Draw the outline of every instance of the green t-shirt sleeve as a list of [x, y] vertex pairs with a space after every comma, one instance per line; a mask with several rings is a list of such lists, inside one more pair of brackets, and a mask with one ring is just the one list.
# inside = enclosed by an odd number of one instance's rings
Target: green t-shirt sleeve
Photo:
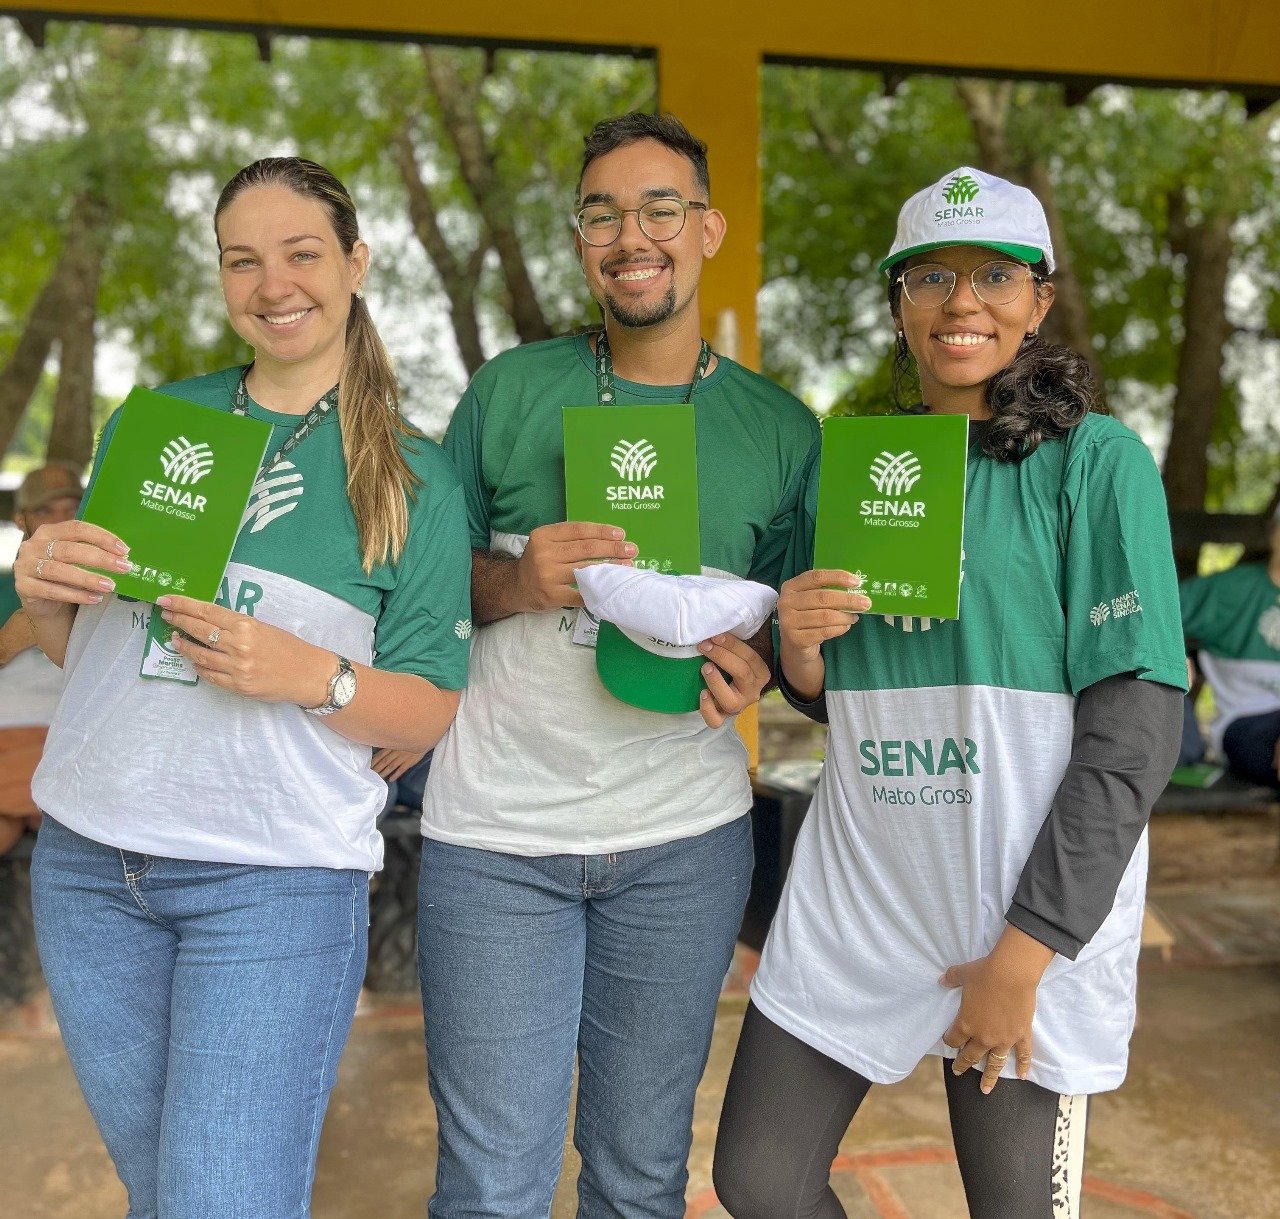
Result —
[[790, 552], [796, 532], [801, 526], [802, 509], [801, 501], [807, 481], [808, 472], [820, 442], [816, 443], [796, 470], [784, 491], [773, 519], [761, 534], [754, 552], [748, 578], [778, 589], [784, 580], [797, 573], [785, 571]]
[[106, 452], [119, 420], [122, 408], [118, 407], [110, 416], [97, 436], [91, 468], [85, 487], [77, 517], [81, 517], [97, 478]]
[[[812, 568], [819, 472], [820, 443], [816, 442], [796, 477], [795, 502], [791, 517], [791, 528], [780, 563], [777, 587], [794, 577]], [[780, 639], [778, 619], [775, 611], [773, 622], [773, 644], [775, 657], [780, 657]]]
[[396, 586], [385, 595], [375, 631], [375, 666], [380, 669], [421, 675], [441, 689], [462, 690], [467, 680], [471, 630], [470, 605], [471, 548], [469, 544], [463, 491], [451, 477], [448, 488], [433, 492], [430, 482], [418, 493], [428, 500], [412, 515], [408, 540], [398, 568]]
[[491, 496], [486, 486], [482, 463], [482, 431], [483, 417], [478, 394], [474, 383], [468, 387], [453, 414], [443, 442], [443, 448], [453, 462], [465, 496], [466, 516], [471, 546], [476, 549], [490, 549], [490, 523]]
[[1083, 451], [1069, 469], [1063, 486], [1067, 502], [1065, 597], [1067, 628], [1067, 676], [1073, 694], [1117, 673], [1133, 672], [1142, 678], [1185, 690], [1185, 664], [1177, 584], [1165, 498], [1158, 470], [1148, 450], [1137, 437], [1111, 437]]
[[0, 626], [3, 626], [20, 607], [21, 602], [16, 592], [15, 577], [11, 571], [0, 572]]
[[1217, 595], [1221, 581], [1217, 576], [1189, 578], [1180, 585], [1179, 592], [1183, 629], [1186, 639], [1205, 644], [1213, 644], [1223, 626], [1223, 610], [1227, 611], [1228, 621], [1239, 612], [1239, 604], [1233, 604], [1232, 599]]

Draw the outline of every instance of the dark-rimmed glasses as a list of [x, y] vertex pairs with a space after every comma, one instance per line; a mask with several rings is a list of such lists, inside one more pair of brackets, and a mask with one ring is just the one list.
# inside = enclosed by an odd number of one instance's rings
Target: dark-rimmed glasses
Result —
[[635, 214], [642, 233], [655, 242], [669, 241], [679, 235], [685, 225], [688, 208], [706, 210], [709, 205], [703, 202], [673, 198], [659, 198], [648, 201], [637, 209], [622, 209], [606, 203], [590, 204], [580, 209], [575, 215], [575, 225], [583, 240], [591, 246], [608, 246], [619, 237], [626, 214]]
[[[974, 294], [981, 301], [989, 305], [1006, 305], [1017, 299], [1028, 281], [1043, 282], [1043, 277], [1034, 273], [1026, 264], [1012, 261], [993, 260], [974, 269], [969, 276]], [[939, 308], [948, 301], [956, 288], [957, 272], [941, 264], [927, 263], [909, 268], [897, 278], [908, 301], [919, 308]]]

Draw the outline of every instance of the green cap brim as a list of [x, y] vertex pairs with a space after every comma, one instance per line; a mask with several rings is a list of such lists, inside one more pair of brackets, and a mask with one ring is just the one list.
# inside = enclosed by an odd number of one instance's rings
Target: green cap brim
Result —
[[704, 658], [700, 656], [675, 658], [654, 655], [631, 641], [612, 623], [600, 621], [595, 652], [597, 671], [606, 689], [619, 700], [641, 709], [662, 713], [677, 714], [697, 711], [704, 684], [701, 671]]
[[1023, 245], [976, 240], [948, 240], [914, 246], [886, 257], [878, 266], [878, 272], [884, 273], [893, 265], [917, 254], [948, 247], [969, 246], [991, 249], [1005, 254], [1033, 266], [1046, 259], [1045, 252], [1036, 247]]

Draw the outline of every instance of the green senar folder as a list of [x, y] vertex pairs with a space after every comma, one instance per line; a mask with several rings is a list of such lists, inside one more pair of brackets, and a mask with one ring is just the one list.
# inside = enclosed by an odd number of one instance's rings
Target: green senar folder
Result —
[[619, 526], [639, 549], [635, 566], [676, 574], [700, 574], [699, 515], [694, 407], [690, 405], [655, 406], [599, 406], [565, 407], [563, 413], [567, 520]]
[[823, 426], [814, 561], [815, 569], [841, 569], [863, 575], [862, 591], [871, 598], [873, 614], [950, 619], [959, 618], [968, 422], [964, 414], [829, 419]]
[[[563, 408], [567, 520], [617, 525], [639, 549], [634, 565], [669, 574], [700, 574], [699, 508], [694, 410], [692, 405], [654, 406], [591, 406]], [[673, 658], [647, 650], [609, 621], [601, 621], [595, 647], [596, 669], [605, 688], [620, 701], [650, 711], [675, 714], [696, 711], [703, 688], [702, 656]]]
[[119, 593], [148, 603], [169, 592], [212, 602], [223, 577], [272, 429], [270, 424], [137, 387], [127, 397], [81, 514], [83, 519], [111, 531], [130, 547], [131, 573], [106, 571]]

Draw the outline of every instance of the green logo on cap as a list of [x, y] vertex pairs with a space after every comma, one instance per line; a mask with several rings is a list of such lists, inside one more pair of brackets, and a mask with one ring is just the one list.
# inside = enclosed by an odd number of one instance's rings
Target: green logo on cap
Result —
[[971, 202], [979, 193], [980, 189], [978, 184], [971, 176], [958, 174], [952, 177], [945, 185], [943, 193], [947, 202], [953, 204], [961, 204]]

